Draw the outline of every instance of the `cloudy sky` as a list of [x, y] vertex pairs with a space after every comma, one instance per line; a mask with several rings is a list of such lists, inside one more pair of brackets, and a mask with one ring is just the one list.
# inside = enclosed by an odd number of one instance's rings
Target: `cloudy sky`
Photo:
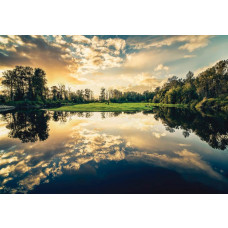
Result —
[[132, 90], [140, 92], [148, 89], [152, 89], [162, 84], [169, 77], [173, 75], [180, 77], [184, 77], [189, 70], [193, 71], [196, 75], [207, 67], [212, 65], [219, 60], [228, 59], [228, 36], [187, 36], [183, 35], [179, 36], [84, 36], [78, 35], [74, 36], [70, 35], [64, 36], [59, 35], [43, 36], [6, 36], [2, 35], [0, 38], [0, 78], [4, 70], [11, 69], [17, 65], [40, 67], [46, 71], [49, 87], [62, 82], [73, 89], [82, 89], [89, 88], [93, 90], [97, 96], [101, 87], [111, 88], [115, 88], [123, 90]]

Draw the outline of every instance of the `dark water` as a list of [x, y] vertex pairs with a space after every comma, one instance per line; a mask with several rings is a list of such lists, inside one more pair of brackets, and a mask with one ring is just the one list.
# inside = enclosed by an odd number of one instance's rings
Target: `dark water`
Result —
[[39, 111], [0, 113], [0, 193], [228, 193], [228, 117], [224, 115], [210, 116], [184, 109], [166, 108], [160, 108], [152, 112], [126, 113], [80, 113]]

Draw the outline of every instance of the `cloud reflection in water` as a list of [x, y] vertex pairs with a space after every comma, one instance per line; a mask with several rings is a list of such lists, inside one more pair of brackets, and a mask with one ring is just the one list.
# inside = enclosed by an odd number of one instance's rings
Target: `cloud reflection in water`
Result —
[[[178, 130], [174, 133], [168, 132], [160, 120], [154, 119], [153, 115], [143, 115], [142, 113], [114, 115], [110, 113], [105, 114], [95, 113], [92, 115], [71, 115], [66, 118], [60, 116], [56, 116], [56, 113], [49, 113], [52, 117], [49, 123], [49, 136], [45, 141], [41, 141], [22, 143], [16, 139], [9, 139], [5, 133], [0, 136], [1, 141], [0, 150], [0, 191], [3, 193], [26, 193], [43, 183], [48, 183], [51, 179], [63, 174], [65, 170], [78, 171], [82, 165], [92, 161], [98, 163], [103, 160], [114, 161], [126, 160], [130, 162], [133, 160], [139, 160], [157, 166], [171, 168], [182, 174], [188, 173], [198, 175], [199, 173], [220, 181], [226, 182], [225, 178], [207, 162], [203, 159], [204, 152], [208, 151], [209, 145], [205, 150], [205, 145], [200, 145], [201, 141], [194, 135], [188, 139], [180, 138], [181, 133]], [[204, 148], [201, 156], [192, 142], [198, 143], [200, 149]], [[5, 125], [1, 123], [1, 129]]]

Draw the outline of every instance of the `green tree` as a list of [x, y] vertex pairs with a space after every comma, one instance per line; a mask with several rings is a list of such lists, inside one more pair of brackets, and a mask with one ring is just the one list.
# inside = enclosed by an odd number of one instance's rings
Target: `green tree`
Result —
[[34, 72], [34, 74], [32, 78], [32, 83], [34, 92], [34, 96], [36, 100], [41, 99], [45, 98], [44, 97], [47, 80], [46, 79], [46, 73], [41, 69], [40, 68], [36, 68]]

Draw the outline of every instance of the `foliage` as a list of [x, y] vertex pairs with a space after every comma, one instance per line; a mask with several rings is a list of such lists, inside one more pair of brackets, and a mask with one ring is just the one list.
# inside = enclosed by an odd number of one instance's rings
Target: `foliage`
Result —
[[47, 81], [45, 77], [46, 76], [45, 72], [41, 69], [40, 68], [36, 68], [34, 69], [30, 67], [17, 66], [12, 70], [8, 70], [4, 72], [3, 73], [3, 78], [2, 83], [6, 88], [5, 94], [6, 98], [10, 101], [31, 100], [44, 99], [45, 94], [46, 82]]
[[227, 106], [228, 98], [227, 100], [228, 90], [228, 60], [218, 62], [215, 66], [214, 66], [201, 73], [195, 78], [193, 72], [189, 71], [185, 79], [179, 79], [175, 76], [168, 79], [167, 83], [164, 84], [162, 88], [156, 88], [155, 93], [153, 100], [154, 103], [184, 104], [189, 104], [190, 107], [204, 108], [211, 109], [223, 110], [227, 110]]
[[181, 79], [176, 76], [171, 76], [162, 87], [158, 87], [153, 91], [145, 91], [142, 93], [131, 91], [123, 92], [116, 89], [107, 89], [102, 86], [100, 93], [99, 100], [94, 99], [93, 91], [89, 89], [72, 91], [63, 84], [55, 85], [48, 89], [47, 84], [46, 74], [43, 69], [37, 68], [34, 69], [30, 67], [16, 66], [15, 69], [3, 72], [3, 76], [2, 85], [6, 88], [0, 96], [0, 103], [21, 106], [38, 105], [50, 108], [51, 107], [59, 107], [63, 105], [81, 104], [95, 102], [97, 101], [111, 103], [147, 102], [159, 105], [164, 104], [188, 106], [192, 108], [195, 107], [202, 110], [205, 109], [219, 110], [228, 111], [227, 101], [228, 103], [228, 60], [224, 60], [219, 62], [214, 66], [201, 73], [195, 78], [194, 75], [191, 71], [188, 72], [185, 79]]
[[112, 89], [108, 90], [103, 87], [102, 86], [99, 99], [101, 102], [108, 101], [112, 102], [113, 103], [133, 102], [151, 102], [154, 96], [154, 92], [146, 91], [145, 90], [142, 94], [134, 91], [130, 91], [124, 92], [121, 91], [116, 89]]
[[85, 103], [90, 102], [94, 100], [93, 93], [90, 89], [80, 90], [73, 92], [69, 89], [71, 88], [66, 89], [65, 85], [61, 84], [57, 86], [53, 86], [50, 88], [47, 87], [47, 82], [46, 75], [45, 71], [39, 68], [32, 69], [31, 67], [17, 66], [12, 70], [8, 70], [3, 73], [3, 77], [2, 84], [5, 89], [0, 96], [0, 103], [5, 104], [9, 104], [21, 107], [24, 107], [30, 105], [44, 105], [48, 107], [58, 106], [65, 103]]

